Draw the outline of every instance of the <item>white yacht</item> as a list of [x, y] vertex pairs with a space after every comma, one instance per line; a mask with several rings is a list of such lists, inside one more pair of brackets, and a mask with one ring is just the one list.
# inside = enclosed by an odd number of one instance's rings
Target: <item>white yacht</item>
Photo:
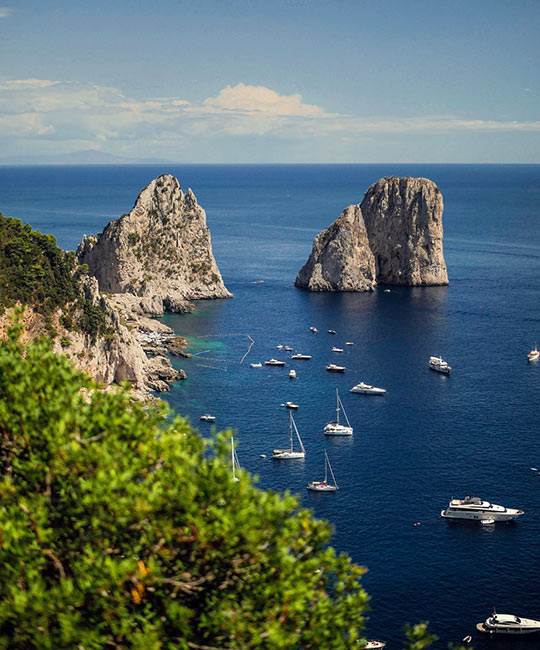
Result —
[[[273, 452], [272, 458], [280, 460], [283, 459], [305, 459], [305, 450], [293, 417], [292, 415], [292, 411], [290, 411], [290, 447], [287, 449], [274, 449]], [[301, 451], [295, 451], [293, 448], [293, 427], [300, 445]]]
[[250, 367], [255, 368], [260, 368], [262, 367], [262, 363], [258, 362], [254, 362], [256, 363], [250, 363]]
[[538, 351], [537, 346], [535, 343], [535, 347], [527, 354], [528, 361], [535, 361], [539, 359], [540, 355], [540, 351]]
[[285, 407], [291, 409], [295, 409], [295, 410], [299, 408], [299, 405], [290, 401], [289, 401], [285, 403]]
[[318, 329], [316, 327], [312, 326], [310, 328], [311, 332], [316, 333], [318, 332]]
[[335, 346], [333, 347], [332, 348], [332, 352], [344, 353], [342, 352], [345, 351], [341, 348], [339, 348]]
[[476, 520], [485, 523], [493, 523], [496, 521], [509, 521], [514, 519], [519, 516], [524, 514], [522, 510], [505, 507], [488, 502], [476, 497], [467, 494], [464, 499], [452, 499], [446, 509], [441, 511], [441, 517], [449, 519]]
[[203, 421], [211, 422], [215, 421], [216, 418], [217, 417], [210, 414], [204, 414], [200, 416], [200, 420]]
[[349, 346], [353, 346], [354, 344], [354, 342], [347, 341], [345, 344]]
[[285, 366], [285, 361], [277, 360], [272, 358], [272, 359], [265, 361], [265, 365], [270, 366]]
[[382, 388], [378, 388], [363, 382], [361, 382], [350, 389], [350, 392], [357, 393], [377, 395], [382, 395], [386, 393], [386, 389]]
[[289, 372], [289, 378], [294, 379], [296, 379], [297, 378], [296, 371], [293, 369], [292, 368]]
[[511, 614], [498, 614], [494, 611], [492, 615], [483, 622], [476, 625], [478, 631], [490, 634], [508, 634], [519, 635], [529, 633], [540, 632], [540, 621], [536, 620], [519, 617]]
[[[344, 408], [338, 393], [338, 389], [336, 388], [336, 422], [329, 422], [324, 429], [324, 434], [334, 436], [353, 436], [353, 429], [351, 426]], [[340, 410], [342, 410], [347, 423], [347, 427], [339, 422], [339, 416]]]
[[325, 366], [325, 367], [328, 372], [335, 372], [344, 373], [346, 369], [346, 367], [337, 365], [335, 364], [329, 364]]
[[290, 346], [285, 346], [284, 349], [286, 351], [293, 351], [293, 348]]
[[[323, 481], [313, 481], [307, 485], [307, 489], [313, 491], [326, 492], [331, 491], [335, 491], [339, 489], [337, 485], [336, 481], [326, 450], [324, 451], [325, 465], [325, 475]], [[333, 480], [333, 484], [328, 484], [328, 470], [329, 470]]]
[[386, 645], [386, 643], [382, 641], [374, 640], [368, 640], [364, 646], [363, 645], [363, 650], [378, 650], [384, 648]]
[[331, 329], [330, 330], [329, 328], [328, 333], [335, 335], [336, 333], [336, 331]]
[[441, 373], [446, 374], [450, 374], [451, 369], [452, 369], [450, 365], [440, 357], [431, 356], [429, 362], [429, 367], [434, 370]]
[[297, 353], [293, 355], [292, 354], [291, 359], [300, 360], [309, 360], [312, 358], [311, 355], [304, 354], [300, 353]]
[[240, 469], [240, 467], [236, 452], [234, 445], [234, 440], [232, 435], [231, 438], [231, 459], [232, 469], [233, 481], [238, 482], [239, 480], [237, 473]]
[[278, 349], [283, 349], [283, 345], [281, 344], [279, 344], [275, 347]]

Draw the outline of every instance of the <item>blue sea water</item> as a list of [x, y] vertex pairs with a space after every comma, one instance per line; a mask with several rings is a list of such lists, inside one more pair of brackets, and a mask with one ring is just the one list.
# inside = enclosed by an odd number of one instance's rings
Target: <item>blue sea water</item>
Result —
[[[302, 503], [335, 527], [334, 546], [369, 568], [363, 582], [372, 599], [367, 635], [387, 640], [389, 648], [400, 648], [403, 623], [427, 620], [440, 639], [437, 649], [472, 633], [474, 647], [500, 650], [540, 648], [539, 638], [486, 638], [475, 632], [475, 624], [496, 610], [540, 619], [540, 478], [529, 467], [540, 467], [539, 426], [540, 364], [528, 363], [525, 355], [540, 338], [540, 166], [474, 165], [176, 165], [161, 166], [45, 167], [0, 167], [0, 211], [55, 235], [59, 245], [72, 250], [84, 235], [100, 232], [108, 221], [130, 210], [140, 189], [160, 173], [174, 173], [184, 189], [191, 186], [207, 214], [215, 256], [233, 301], [202, 301], [193, 315], [166, 315], [164, 321], [189, 340], [197, 357], [173, 360], [174, 365], [185, 369], [189, 377], [163, 396], [177, 412], [188, 417], [205, 436], [212, 426], [198, 421], [201, 413], [216, 414], [216, 428], [234, 428], [240, 465], [257, 476], [260, 487], [299, 493]], [[293, 287], [295, 276], [309, 254], [314, 236], [351, 204], [360, 202], [369, 185], [384, 175], [426, 176], [436, 182], [444, 195], [444, 245], [450, 280], [449, 287], [380, 289], [370, 294], [309, 294]], [[526, 512], [517, 522], [492, 526], [448, 525], [439, 515], [450, 499], [468, 492]], [[305, 461], [274, 462], [269, 458], [272, 449], [288, 443], [288, 412], [280, 405], [289, 400], [301, 404], [295, 418], [307, 451]], [[334, 415], [336, 386], [355, 431], [353, 439], [326, 439], [321, 430]], [[309, 481], [322, 478], [326, 448], [341, 490], [334, 494], [312, 494], [304, 488]], [[388, 389], [384, 398], [350, 394], [349, 389], [361, 380]], [[441, 354], [455, 369], [449, 378], [427, 368], [428, 356]], [[275, 346], [280, 343], [313, 355], [312, 360], [293, 362]], [[287, 359], [287, 368], [250, 368], [249, 363], [273, 357]], [[323, 366], [331, 361], [348, 367], [344, 376], [326, 373]], [[297, 368], [298, 380], [288, 380], [288, 367]], [[255, 342], [244, 363], [239, 364], [251, 341]], [[333, 344], [345, 349], [343, 355], [331, 352]]]

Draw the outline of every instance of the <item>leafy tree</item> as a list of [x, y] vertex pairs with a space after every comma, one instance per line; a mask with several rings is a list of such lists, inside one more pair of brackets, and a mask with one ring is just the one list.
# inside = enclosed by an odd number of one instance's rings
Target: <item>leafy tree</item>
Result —
[[[171, 417], [163, 407], [147, 407], [130, 401], [128, 390], [106, 393], [51, 350], [49, 342], [37, 339], [25, 347], [19, 341], [20, 325], [13, 326], [0, 346], [0, 647], [15, 650], [95, 650], [108, 648], [141, 650], [294, 649], [310, 650], [358, 648], [368, 599], [359, 582], [364, 570], [329, 547], [330, 527], [300, 507], [297, 498], [258, 490], [244, 471], [236, 483], [231, 478], [229, 437], [225, 432], [211, 441], [202, 440], [183, 419]], [[415, 632], [417, 642], [426, 635]]]

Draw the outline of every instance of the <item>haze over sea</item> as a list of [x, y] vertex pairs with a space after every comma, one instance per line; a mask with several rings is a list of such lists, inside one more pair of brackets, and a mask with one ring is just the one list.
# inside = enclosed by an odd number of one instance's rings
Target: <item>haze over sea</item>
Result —
[[[440, 637], [436, 649], [472, 633], [475, 648], [540, 648], [539, 634], [528, 638], [484, 638], [474, 628], [493, 610], [540, 619], [540, 478], [530, 467], [540, 467], [539, 428], [540, 363], [527, 363], [526, 354], [540, 339], [540, 165], [386, 165], [190, 165], [55, 167], [0, 167], [0, 211], [54, 235], [62, 248], [74, 249], [84, 234], [98, 233], [108, 221], [130, 210], [140, 190], [160, 173], [174, 173], [185, 191], [190, 186], [207, 213], [216, 260], [234, 300], [200, 302], [194, 315], [165, 315], [164, 321], [190, 340], [195, 358], [173, 360], [173, 365], [184, 368], [189, 376], [161, 397], [207, 436], [211, 426], [198, 420], [202, 412], [215, 414], [217, 429], [235, 428], [241, 466], [259, 477], [260, 487], [299, 493], [303, 505], [335, 525], [334, 546], [370, 569], [362, 582], [372, 598], [367, 637], [383, 638], [390, 648], [399, 648], [403, 623], [430, 620], [430, 629]], [[314, 236], [338, 217], [347, 205], [360, 202], [366, 189], [381, 176], [424, 176], [436, 182], [444, 197], [444, 248], [450, 281], [449, 287], [416, 288], [380, 287], [373, 294], [311, 294], [294, 288], [295, 276], [308, 257]], [[518, 522], [492, 526], [447, 524], [439, 515], [451, 497], [462, 497], [468, 492], [496, 503], [525, 510]], [[301, 406], [294, 416], [306, 449], [306, 461], [271, 461], [272, 448], [288, 444], [288, 411], [279, 405], [291, 399]], [[355, 431], [352, 439], [326, 439], [321, 430], [334, 415], [336, 386]], [[335, 495], [306, 492], [306, 483], [323, 478], [323, 450], [327, 449], [340, 489]], [[384, 398], [350, 394], [349, 389], [361, 380], [388, 389]], [[427, 369], [428, 356], [441, 354], [455, 369], [449, 378]], [[292, 361], [275, 346], [280, 343], [313, 356], [311, 361]], [[274, 357], [287, 360], [287, 368], [250, 368], [249, 363]], [[348, 367], [344, 376], [325, 372], [324, 365], [333, 361]], [[248, 334], [255, 342], [243, 365], [238, 363], [248, 348], [248, 337], [231, 335]], [[290, 366], [297, 370], [297, 381], [287, 379]], [[330, 352], [333, 345], [344, 348], [344, 354]]]

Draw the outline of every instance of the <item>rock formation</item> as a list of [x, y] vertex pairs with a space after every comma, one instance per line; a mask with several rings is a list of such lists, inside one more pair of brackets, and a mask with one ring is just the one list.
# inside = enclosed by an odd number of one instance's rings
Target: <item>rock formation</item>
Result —
[[375, 283], [375, 261], [370, 249], [360, 205], [349, 206], [335, 222], [315, 238], [312, 252], [307, 262], [300, 271], [296, 280], [296, 285], [311, 291], [366, 291], [373, 290]]
[[443, 234], [442, 223], [443, 201], [439, 188], [430, 179], [386, 177], [378, 181], [368, 189], [361, 204], [349, 206], [334, 223], [316, 237], [310, 257], [297, 276], [296, 286], [313, 291], [371, 291], [377, 283], [410, 286], [445, 285], [449, 283], [443, 253], [442, 238]]
[[190, 188], [185, 195], [175, 177], [165, 174], [152, 181], [139, 195], [132, 211], [109, 223], [100, 235], [83, 238], [77, 252], [79, 263], [88, 265], [88, 272], [98, 280], [100, 291], [115, 294], [130, 294], [138, 298], [137, 309], [151, 315], [161, 315], [164, 309], [182, 313], [190, 310], [186, 301], [205, 298], [227, 298], [232, 297], [225, 286], [213, 256], [205, 212], [199, 205]]
[[361, 209], [365, 222], [371, 249], [375, 258], [378, 283], [411, 286], [443, 285], [448, 284], [448, 279], [442, 244], [443, 232], [442, 222], [443, 204], [442, 194], [434, 182], [424, 178], [409, 178], [386, 177], [378, 181], [368, 189], [361, 204]]

